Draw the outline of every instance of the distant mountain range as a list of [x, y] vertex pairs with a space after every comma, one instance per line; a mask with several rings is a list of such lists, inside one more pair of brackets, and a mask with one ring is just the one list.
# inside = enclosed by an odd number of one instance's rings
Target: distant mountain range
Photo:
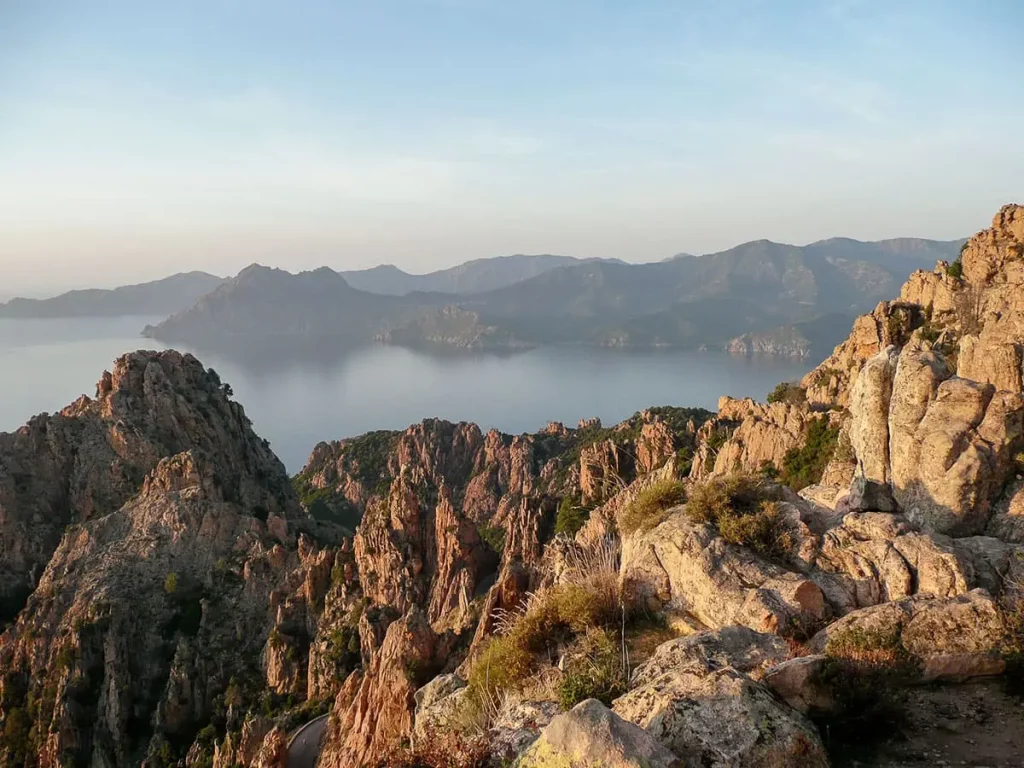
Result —
[[701, 257], [683, 254], [650, 264], [546, 255], [481, 259], [424, 275], [411, 275], [391, 265], [340, 273], [326, 267], [297, 274], [254, 264], [227, 281], [201, 272], [176, 275], [160, 281], [110, 290], [75, 291], [47, 300], [15, 299], [0, 306], [0, 317], [54, 317], [168, 314], [167, 320], [144, 329], [144, 335], [169, 343], [211, 348], [281, 349], [379, 342], [474, 349], [512, 349], [544, 344], [584, 344], [631, 347], [704, 347], [751, 353], [799, 355], [824, 354], [845, 335], [852, 318], [895, 293], [911, 271], [955, 258], [964, 240], [938, 241], [906, 238], [873, 242], [836, 238], [799, 247], [760, 240]]
[[[913, 269], [932, 267], [938, 259], [954, 259], [963, 241], [891, 240], [869, 243], [835, 238], [801, 247], [757, 240], [723, 252], [698, 257], [683, 255], [649, 265], [543, 256], [478, 261], [430, 275], [412, 276], [390, 267], [345, 274], [325, 268], [297, 275], [252, 265], [187, 310], [145, 330], [152, 337], [169, 343], [246, 345], [383, 342], [469, 348], [513, 348], [554, 343], [636, 346], [708, 347], [738, 351], [804, 355], [825, 352], [845, 335], [851, 319], [895, 292]], [[417, 288], [502, 284], [490, 290], [430, 291]], [[388, 291], [390, 295], [361, 290], [352, 283]], [[513, 280], [527, 272], [536, 273], [524, 279]]]
[[401, 296], [416, 292], [430, 292], [456, 294], [474, 294], [506, 287], [560, 267], [569, 266], [589, 261], [606, 261], [623, 264], [618, 260], [580, 259], [573, 257], [546, 254], [540, 255], [517, 255], [472, 260], [451, 268], [420, 275], [409, 274], [392, 265], [383, 265], [364, 270], [340, 272], [346, 281], [354, 288], [372, 293]]
[[186, 309], [222, 283], [225, 279], [205, 272], [196, 271], [176, 274], [160, 280], [110, 289], [96, 289], [74, 290], [49, 299], [35, 299], [15, 298], [0, 304], [0, 318], [33, 318], [110, 317], [137, 315], [167, 315]]

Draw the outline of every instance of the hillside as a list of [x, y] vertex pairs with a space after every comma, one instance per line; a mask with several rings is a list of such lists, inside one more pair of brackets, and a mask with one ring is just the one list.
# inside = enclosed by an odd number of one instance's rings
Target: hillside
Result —
[[326, 267], [296, 274], [254, 264], [241, 271], [236, 277], [226, 281], [187, 310], [174, 315], [156, 326], [147, 326], [144, 335], [169, 343], [185, 342], [204, 348], [248, 346], [271, 349], [292, 345], [324, 343], [347, 345], [367, 342], [391, 325], [419, 317], [425, 309], [445, 302], [423, 295], [404, 297], [375, 295], [352, 288], [340, 274]]
[[223, 282], [222, 278], [203, 272], [178, 273], [160, 280], [110, 289], [91, 289], [71, 291], [49, 299], [33, 299], [15, 298], [0, 305], [0, 317], [29, 319], [38, 318], [105, 317], [140, 315], [167, 315], [186, 309]]

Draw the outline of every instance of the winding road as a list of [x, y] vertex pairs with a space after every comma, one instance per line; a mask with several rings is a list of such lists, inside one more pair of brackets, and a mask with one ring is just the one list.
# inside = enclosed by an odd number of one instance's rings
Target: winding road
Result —
[[328, 715], [324, 715], [307, 723], [301, 727], [293, 734], [289, 743], [287, 755], [287, 768], [314, 768], [320, 752], [321, 742], [326, 728]]

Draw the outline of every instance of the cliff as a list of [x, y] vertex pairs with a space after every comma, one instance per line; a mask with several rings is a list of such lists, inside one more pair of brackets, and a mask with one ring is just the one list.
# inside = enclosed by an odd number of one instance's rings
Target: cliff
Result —
[[174, 352], [139, 352], [124, 356], [100, 380], [95, 398], [83, 397], [57, 415], [37, 417], [16, 433], [0, 436], [0, 522], [8, 625], [0, 639], [0, 715], [7, 725], [0, 737], [0, 762], [6, 765], [169, 765], [188, 756], [213, 758], [214, 743], [244, 729], [264, 701], [273, 708], [289, 694], [301, 702], [318, 684], [316, 670], [304, 656], [321, 626], [338, 628], [349, 597], [343, 573], [332, 584], [332, 570], [346, 558], [343, 552], [317, 544], [301, 530], [325, 532], [306, 517], [282, 467], [217, 376], [194, 358]]

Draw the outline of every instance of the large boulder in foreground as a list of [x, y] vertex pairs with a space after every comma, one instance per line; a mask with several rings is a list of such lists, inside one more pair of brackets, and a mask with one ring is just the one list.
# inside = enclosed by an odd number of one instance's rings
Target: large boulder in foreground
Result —
[[728, 544], [710, 526], [691, 522], [680, 506], [663, 523], [647, 533], [626, 539], [623, 544], [621, 575], [626, 588], [655, 607], [688, 612], [708, 627], [715, 628], [739, 624], [761, 632], [786, 634], [798, 625], [822, 620], [827, 615], [827, 606], [821, 589], [808, 578], [762, 558], [746, 547]]
[[664, 643], [633, 675], [630, 692], [615, 700], [613, 710], [627, 720], [641, 726], [690, 766], [828, 766], [828, 761], [816, 730], [804, 717], [781, 702], [751, 677], [760, 677], [767, 668], [785, 660], [788, 646], [777, 636], [757, 633], [745, 627], [729, 627]]
[[570, 711], [557, 717], [544, 729], [539, 738], [515, 763], [515, 768], [684, 768], [684, 763], [641, 728], [624, 720], [593, 698], [579, 704]]
[[999, 608], [986, 591], [978, 589], [966, 594], [944, 599], [916, 596], [855, 611], [838, 620], [819, 632], [808, 644], [814, 653], [826, 652], [831, 639], [846, 637], [891, 638], [920, 663], [919, 674], [921, 682], [954, 681], [979, 676], [1001, 674], [1005, 669], [1005, 662], [1000, 653], [1005, 631]]

